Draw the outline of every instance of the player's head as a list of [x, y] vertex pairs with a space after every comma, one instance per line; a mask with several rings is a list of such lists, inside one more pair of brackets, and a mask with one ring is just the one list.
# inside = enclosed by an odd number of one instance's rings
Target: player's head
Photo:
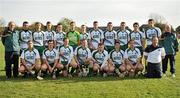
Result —
[[153, 38], [152, 36], [152, 42], [153, 46], [157, 46], [159, 42], [158, 37], [154, 36]]
[[120, 42], [119, 41], [115, 41], [115, 50], [119, 51], [120, 49]]
[[120, 24], [120, 28], [124, 30], [126, 27], [126, 23], [125, 22], [121, 22]]
[[94, 29], [97, 29], [98, 27], [98, 21], [94, 21], [93, 24]]
[[153, 27], [155, 23], [154, 19], [149, 19], [148, 21], [148, 25], [151, 27]]
[[133, 27], [135, 31], [139, 30], [139, 24], [140, 23], [136, 22], [134, 24], [133, 22]]
[[35, 25], [36, 30], [41, 30], [41, 28], [42, 24], [40, 22], [36, 22]]
[[28, 49], [32, 49], [33, 47], [33, 40], [29, 40], [28, 43]]
[[130, 47], [132, 50], [135, 46], [135, 41], [136, 40], [132, 39], [131, 40], [130, 39], [128, 43]]
[[99, 43], [98, 46], [98, 51], [102, 52], [103, 50], [104, 52], [104, 44], [103, 43]]
[[71, 21], [73, 22], [70, 22], [70, 28], [73, 32], [75, 29], [76, 25], [75, 21]]
[[48, 49], [51, 50], [54, 48], [54, 40], [48, 40]]
[[171, 32], [171, 25], [170, 24], [166, 24], [164, 29], [166, 33], [167, 32]]
[[24, 30], [28, 30], [29, 26], [29, 23], [26, 21], [24, 21], [23, 24], [23, 28]]
[[11, 21], [8, 23], [8, 29], [12, 31], [14, 30], [16, 26], [15, 22]]
[[82, 39], [81, 41], [81, 45], [84, 47], [87, 47], [88, 43], [86, 39]]
[[49, 21], [48, 20], [46, 24], [47, 30], [51, 30], [52, 26], [52, 23]]
[[59, 32], [61, 32], [63, 28], [63, 25], [60, 23], [58, 23], [56, 27], [56, 31]]
[[81, 25], [81, 32], [84, 32], [82, 33], [86, 32], [86, 27], [87, 29], [86, 25]]
[[110, 32], [111, 31], [113, 30], [113, 26], [112, 22], [108, 22], [107, 24], [107, 28]]
[[69, 44], [69, 38], [65, 37], [63, 40], [65, 46], [68, 46]]

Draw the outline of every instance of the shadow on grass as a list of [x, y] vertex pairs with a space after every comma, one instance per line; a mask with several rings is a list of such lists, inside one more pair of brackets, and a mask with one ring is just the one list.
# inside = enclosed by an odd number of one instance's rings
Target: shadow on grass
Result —
[[48, 83], [63, 84], [68, 83], [72, 83], [87, 82], [103, 82], [108, 81], [106, 82], [111, 81], [124, 81], [135, 80], [139, 80], [150, 79], [143, 76], [135, 77], [127, 77], [121, 78], [113, 76], [106, 77], [106, 78], [98, 76], [90, 77], [71, 77], [73, 78], [65, 77], [57, 77], [57, 79], [55, 80], [51, 80], [53, 79], [49, 76], [45, 77], [44, 80], [37, 80], [37, 79], [32, 77], [24, 78], [23, 78], [20, 76], [17, 78], [6, 79], [6, 77], [4, 76], [0, 76], [0, 82], [33, 82]]

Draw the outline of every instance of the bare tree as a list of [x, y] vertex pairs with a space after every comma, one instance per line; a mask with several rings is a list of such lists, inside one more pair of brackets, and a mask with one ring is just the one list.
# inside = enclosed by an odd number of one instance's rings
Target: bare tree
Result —
[[164, 24], [167, 23], [167, 22], [164, 16], [160, 15], [156, 13], [151, 13], [149, 16], [149, 18], [154, 19], [156, 23]]
[[63, 31], [68, 32], [69, 30], [69, 26], [70, 22], [74, 21], [73, 20], [68, 18], [64, 18], [66, 17], [62, 18], [59, 22], [60, 23], [63, 25]]
[[1, 36], [4, 29], [5, 25], [5, 21], [0, 15], [0, 34]]

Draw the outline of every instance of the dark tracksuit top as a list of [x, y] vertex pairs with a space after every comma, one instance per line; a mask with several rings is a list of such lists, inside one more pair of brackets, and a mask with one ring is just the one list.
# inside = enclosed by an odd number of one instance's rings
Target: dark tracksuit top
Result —
[[166, 55], [170, 55], [173, 54], [174, 55], [178, 50], [178, 48], [179, 44], [177, 39], [175, 35], [175, 34], [168, 32], [166, 32], [162, 34], [162, 38], [163, 38], [165, 39], [160, 42], [161, 44], [165, 49]]
[[19, 32], [15, 30], [14, 31], [6, 30], [5, 30], [3, 34], [2, 41], [3, 44], [5, 48], [5, 52], [10, 52], [14, 51], [15, 52], [19, 52], [20, 47], [19, 46]]

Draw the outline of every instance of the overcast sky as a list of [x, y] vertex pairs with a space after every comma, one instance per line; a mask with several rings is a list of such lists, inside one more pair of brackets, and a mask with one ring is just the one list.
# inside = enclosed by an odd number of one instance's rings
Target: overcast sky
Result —
[[92, 26], [92, 22], [95, 20], [99, 21], [100, 25], [106, 25], [107, 22], [112, 21], [114, 25], [119, 25], [120, 22], [123, 21], [127, 22], [127, 25], [131, 26], [136, 21], [140, 23], [141, 24], [147, 23], [148, 18], [151, 13], [157, 13], [160, 15], [164, 16], [167, 21], [175, 27], [177, 27], [180, 23], [180, 0], [0, 0], [0, 16], [4, 18], [7, 25], [7, 22], [11, 20], [16, 22], [20, 26], [25, 19], [31, 23], [34, 22], [39, 21], [45, 24], [47, 22], [45, 21], [50, 21], [54, 24], [55, 24], [63, 17], [71, 18], [72, 19], [77, 22], [77, 25], [80, 26], [81, 24], [85, 24], [88, 26]]

